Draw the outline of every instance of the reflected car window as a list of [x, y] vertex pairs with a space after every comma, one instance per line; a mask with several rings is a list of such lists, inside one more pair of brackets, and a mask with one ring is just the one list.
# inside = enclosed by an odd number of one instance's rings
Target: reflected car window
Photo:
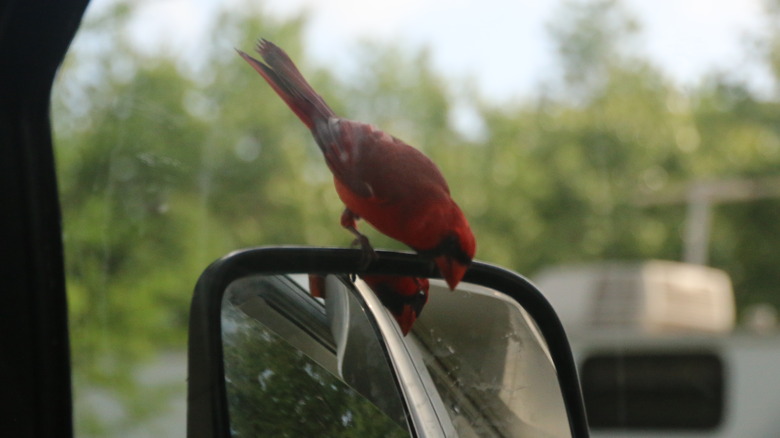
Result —
[[[366, 368], [360, 376], [341, 377], [337, 345], [332, 336], [324, 306], [293, 282], [275, 277], [258, 276], [236, 282], [226, 292], [222, 308], [223, 343], [227, 395], [232, 432], [237, 436], [359, 436], [410, 437], [403, 407], [389, 369], [379, 371]], [[357, 327], [366, 321], [366, 316], [351, 312], [350, 324]], [[383, 357], [382, 351], [364, 351], [366, 357]], [[387, 361], [377, 360], [373, 367], [388, 366]]]
[[437, 283], [432, 282], [429, 303], [413, 329], [411, 338], [416, 342], [433, 381], [436, 386], [461, 437], [508, 437], [521, 436], [570, 437], [567, 416], [555, 370], [545, 343], [532, 319], [513, 301], [484, 288], [464, 284], [456, 292], [450, 292]]

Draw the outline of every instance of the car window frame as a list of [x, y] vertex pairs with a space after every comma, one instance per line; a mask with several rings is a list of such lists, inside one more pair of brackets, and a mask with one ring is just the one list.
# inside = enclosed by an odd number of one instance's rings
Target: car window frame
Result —
[[14, 378], [5, 378], [1, 397], [6, 402], [0, 429], [4, 436], [54, 436], [69, 437], [73, 435], [71, 372], [61, 221], [49, 110], [54, 77], [79, 26], [88, 0], [70, 0], [45, 3], [22, 0], [7, 0], [0, 7], [0, 53], [4, 59], [0, 66], [0, 202], [5, 212], [0, 234], [3, 250], [0, 255], [4, 284], [3, 305], [0, 311], [0, 330], [4, 332], [2, 374]]

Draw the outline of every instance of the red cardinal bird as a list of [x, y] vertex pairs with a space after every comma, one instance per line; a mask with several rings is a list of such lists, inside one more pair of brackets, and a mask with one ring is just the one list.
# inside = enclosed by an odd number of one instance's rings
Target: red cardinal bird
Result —
[[404, 336], [406, 336], [421, 313], [424, 306], [428, 301], [429, 282], [426, 278], [386, 275], [362, 275], [361, 278], [371, 287], [382, 303], [391, 313], [398, 323]]
[[326, 299], [326, 290], [325, 277], [321, 275], [315, 274], [308, 274], [309, 286], [309, 292], [312, 297], [316, 297]]
[[476, 243], [468, 222], [460, 209], [451, 197], [447, 183], [436, 165], [421, 152], [371, 125], [338, 117], [307, 82], [285, 52], [272, 43], [262, 39], [256, 48], [266, 64], [237, 49], [237, 51], [269, 84], [311, 131], [334, 177], [336, 191], [346, 207], [341, 217], [341, 225], [354, 234], [366, 254], [375, 256], [367, 238], [357, 230], [356, 220], [363, 218], [384, 234], [408, 245], [418, 253], [432, 258], [451, 289], [455, 288], [465, 273], [475, 253]]

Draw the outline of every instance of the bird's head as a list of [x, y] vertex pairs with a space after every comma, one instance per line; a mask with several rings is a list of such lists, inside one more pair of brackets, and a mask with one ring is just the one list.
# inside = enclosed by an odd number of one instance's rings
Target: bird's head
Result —
[[447, 234], [440, 242], [433, 252], [433, 259], [447, 283], [450, 289], [454, 290], [465, 274], [474, 256], [476, 248], [476, 241], [469, 227], [455, 229], [453, 233]]

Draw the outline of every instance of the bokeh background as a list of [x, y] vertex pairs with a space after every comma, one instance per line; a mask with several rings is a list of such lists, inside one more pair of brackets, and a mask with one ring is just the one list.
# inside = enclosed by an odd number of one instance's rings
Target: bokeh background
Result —
[[[689, 188], [705, 183], [725, 188], [754, 183], [764, 195], [713, 202], [703, 262], [731, 274], [739, 310], [758, 304], [780, 305], [780, 198], [780, 54], [780, 4], [777, 0], [657, 1], [397, 1], [369, 7], [360, 2], [166, 1], [95, 0], [56, 80], [52, 109], [63, 216], [78, 436], [184, 436], [186, 326], [191, 293], [199, 274], [212, 261], [236, 248], [281, 244], [348, 246], [352, 237], [337, 224], [342, 209], [328, 171], [309, 133], [257, 74], [232, 49], [250, 50], [260, 36], [286, 49], [310, 81], [339, 114], [376, 125], [426, 152], [440, 167], [478, 236], [478, 258], [530, 275], [547, 266], [576, 261], [663, 259], [683, 260]], [[405, 249], [364, 225], [364, 229], [377, 247]]]

